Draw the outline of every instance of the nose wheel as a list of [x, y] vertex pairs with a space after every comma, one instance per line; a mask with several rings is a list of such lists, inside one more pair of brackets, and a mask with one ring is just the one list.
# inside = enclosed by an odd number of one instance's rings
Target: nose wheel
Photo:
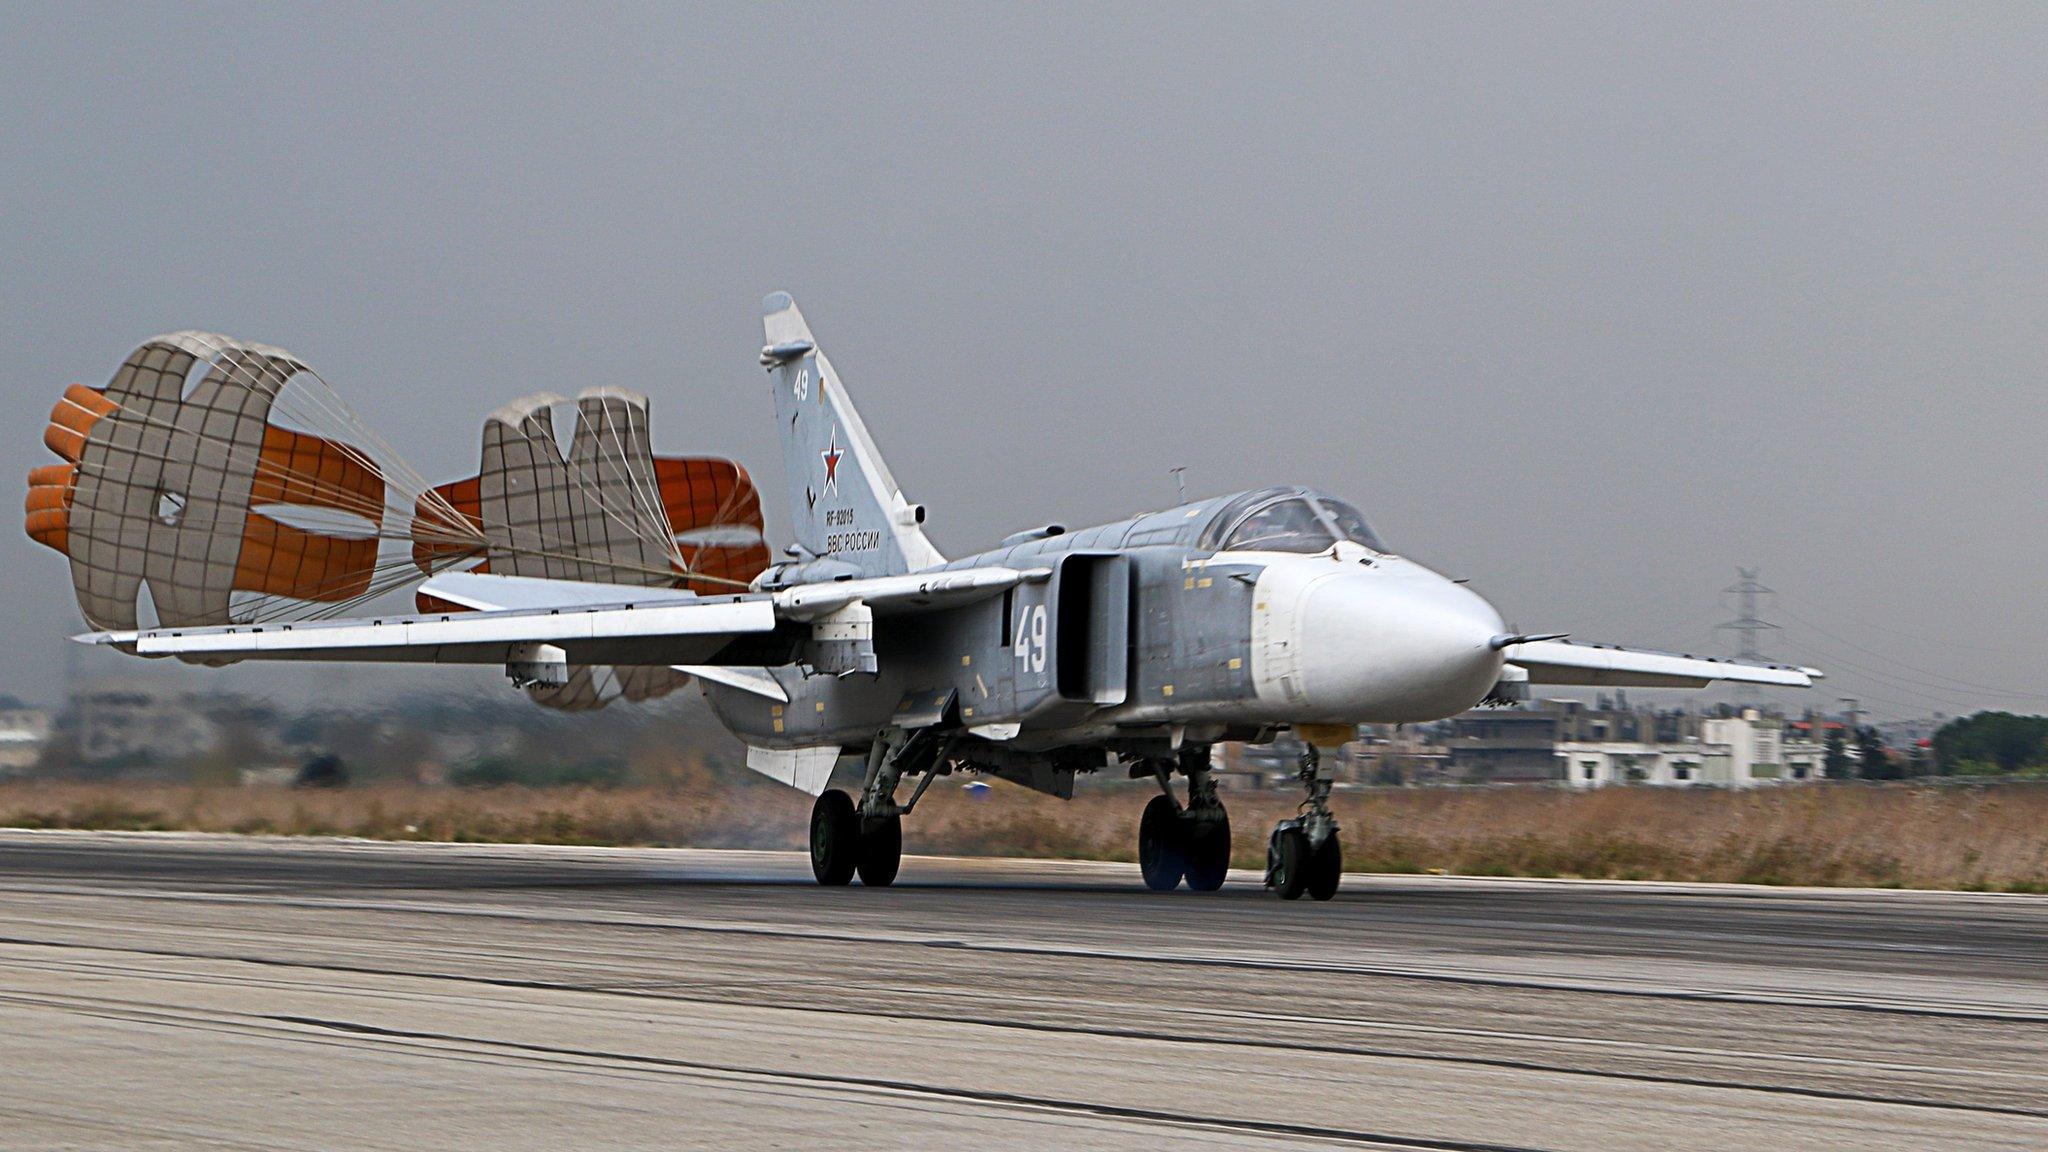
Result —
[[1330, 900], [1338, 889], [1342, 871], [1342, 852], [1338, 828], [1328, 805], [1330, 782], [1319, 773], [1319, 757], [1313, 745], [1305, 743], [1298, 774], [1307, 793], [1302, 816], [1277, 824], [1269, 841], [1266, 884], [1283, 899], [1294, 900], [1305, 894], [1318, 901]]
[[1283, 899], [1294, 900], [1305, 894], [1318, 901], [1331, 899], [1337, 891], [1342, 871], [1341, 841], [1335, 830], [1331, 830], [1320, 845], [1312, 845], [1300, 821], [1287, 821], [1276, 828], [1269, 843], [1267, 884]]

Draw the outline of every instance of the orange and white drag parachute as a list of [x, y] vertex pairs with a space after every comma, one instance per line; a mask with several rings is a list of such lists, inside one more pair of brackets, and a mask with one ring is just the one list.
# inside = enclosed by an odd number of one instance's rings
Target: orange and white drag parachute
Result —
[[[445, 571], [462, 570], [712, 592], [743, 588], [769, 564], [758, 491], [742, 466], [717, 457], [657, 457], [651, 449], [646, 398], [617, 388], [589, 388], [574, 401], [575, 429], [565, 453], [554, 439], [553, 409], [569, 402], [545, 393], [506, 406], [486, 420], [478, 475], [436, 487], [424, 480], [357, 419], [314, 370], [287, 351], [206, 333], [182, 332], [151, 339], [133, 352], [104, 388], [71, 385], [54, 408], [44, 441], [62, 461], [30, 472], [25, 524], [30, 537], [68, 556], [80, 608], [92, 628], [112, 631], [305, 619], [337, 614]], [[598, 708], [611, 698], [647, 699], [671, 691], [688, 679], [667, 668], [578, 669], [564, 687], [531, 690], [537, 700], [561, 708]], [[461, 607], [417, 595], [419, 611], [457, 611]]]
[[[546, 392], [516, 401], [491, 414], [484, 424], [478, 475], [435, 487], [418, 500], [410, 526], [415, 564], [426, 574], [458, 568], [504, 575], [646, 586], [687, 587], [701, 593], [743, 589], [769, 564], [758, 491], [743, 467], [720, 457], [658, 457], [652, 451], [646, 397], [619, 388], [585, 389], [574, 402], [574, 430], [565, 454], [554, 435], [553, 410], [571, 402]], [[562, 686], [528, 688], [535, 701], [566, 709], [595, 708], [618, 696], [637, 701], [665, 694], [688, 680], [669, 668], [576, 668]], [[458, 607], [421, 593], [420, 611], [447, 611]]]
[[64, 462], [33, 469], [27, 499], [27, 532], [32, 538], [68, 556], [81, 611], [94, 629], [134, 630], [145, 587], [161, 626], [204, 626], [264, 617], [284, 601], [312, 605], [353, 602], [374, 588], [387, 483], [382, 469], [349, 441], [273, 424], [309, 387], [310, 370], [287, 352], [205, 333], [182, 332], [151, 339], [132, 353], [104, 389], [72, 384], [54, 408], [44, 441]]

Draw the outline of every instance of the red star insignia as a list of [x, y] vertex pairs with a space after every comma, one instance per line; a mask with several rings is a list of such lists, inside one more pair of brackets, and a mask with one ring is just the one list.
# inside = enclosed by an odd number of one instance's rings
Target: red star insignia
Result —
[[826, 492], [836, 494], [836, 472], [840, 461], [844, 454], [836, 445], [836, 427], [828, 441], [828, 448], [819, 453], [825, 465], [824, 488]]

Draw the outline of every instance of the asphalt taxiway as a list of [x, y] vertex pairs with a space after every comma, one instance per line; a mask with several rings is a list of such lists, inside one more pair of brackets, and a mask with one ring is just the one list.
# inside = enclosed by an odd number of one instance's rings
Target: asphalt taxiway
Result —
[[816, 889], [802, 857], [780, 853], [395, 844], [171, 835], [0, 832], [0, 1149], [1114, 1148], [1333, 1145], [1420, 1149], [2048, 1148], [2048, 897], [1350, 876], [1332, 904], [1280, 903], [1241, 873], [1216, 895], [1146, 893], [1131, 866], [909, 858], [895, 889]]

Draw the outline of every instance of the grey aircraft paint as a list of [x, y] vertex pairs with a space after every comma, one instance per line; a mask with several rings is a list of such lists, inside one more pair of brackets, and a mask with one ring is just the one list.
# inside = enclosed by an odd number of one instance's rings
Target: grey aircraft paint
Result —
[[[873, 675], [819, 674], [796, 638], [789, 663], [764, 669], [788, 695], [786, 703], [707, 680], [703, 689], [720, 719], [752, 746], [769, 749], [830, 748], [856, 753], [891, 730], [942, 729], [954, 733], [947, 755], [965, 765], [1065, 795], [1074, 772], [1103, 768], [1113, 756], [1164, 757], [1221, 739], [1258, 740], [1297, 715], [1261, 699], [1254, 677], [1253, 631], [1262, 562], [1219, 555], [1235, 526], [1278, 504], [1320, 507], [1321, 496], [1305, 488], [1281, 487], [1212, 498], [1073, 532], [1054, 527], [1019, 534], [991, 551], [944, 562], [923, 538], [923, 509], [904, 499], [850, 398], [789, 296], [778, 293], [764, 301], [767, 366], [785, 455], [786, 482], [799, 559], [766, 572], [758, 585], [769, 591], [837, 578], [990, 568], [1042, 570], [1042, 575], [991, 598], [952, 609], [895, 616], [873, 630]], [[1408, 564], [1384, 553], [1361, 521], [1353, 533], [1360, 554], [1330, 555], [1330, 565], [1381, 567]], [[1492, 657], [1459, 704], [1475, 704], [1496, 680], [1500, 659]], [[1392, 714], [1347, 719], [1420, 719]], [[1339, 532], [1314, 550], [1334, 549]]]
[[[787, 561], [767, 567], [745, 591], [705, 596], [678, 588], [480, 572], [444, 572], [420, 587], [421, 595], [469, 609], [410, 617], [130, 630], [86, 638], [140, 654], [207, 659], [331, 659], [502, 664], [520, 687], [560, 689], [578, 665], [637, 666], [695, 674], [717, 717], [749, 745], [748, 766], [813, 794], [812, 861], [821, 883], [891, 883], [900, 860], [900, 819], [935, 778], [963, 770], [981, 770], [1054, 795], [1070, 796], [1076, 774], [1123, 766], [1162, 785], [1140, 825], [1139, 856], [1147, 885], [1214, 890], [1230, 862], [1229, 823], [1208, 766], [1217, 741], [1261, 741], [1288, 727], [1303, 739], [1304, 815], [1273, 829], [1267, 879], [1283, 896], [1332, 896], [1342, 854], [1316, 747], [1346, 742], [1359, 723], [1437, 720], [1535, 682], [1621, 686], [1700, 686], [1718, 679], [1805, 686], [1817, 672], [1601, 647], [1509, 632], [1492, 606], [1471, 590], [1389, 550], [1352, 505], [1307, 487], [1273, 487], [1193, 502], [1071, 532], [1052, 525], [1013, 534], [989, 551], [947, 561], [924, 536], [925, 509], [905, 498], [831, 363], [787, 294], [765, 299], [763, 365], [773, 397], [795, 539]], [[827, 786], [837, 759], [866, 753], [859, 802]], [[906, 776], [919, 779], [907, 801], [896, 796]]]

